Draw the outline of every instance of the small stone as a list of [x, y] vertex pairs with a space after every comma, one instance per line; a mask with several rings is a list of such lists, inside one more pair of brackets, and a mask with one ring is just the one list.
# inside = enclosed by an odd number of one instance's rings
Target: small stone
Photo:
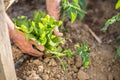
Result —
[[115, 61], [115, 59], [112, 59], [113, 64]]
[[88, 74], [81, 70], [80, 69], [77, 76], [79, 80], [85, 80], [89, 79], [89, 78]]
[[27, 71], [26, 74], [28, 77], [31, 73], [31, 71]]
[[57, 80], [59, 79], [51, 78], [48, 80]]
[[43, 72], [43, 68], [44, 69], [42, 65], [40, 66], [38, 66], [38, 70], [39, 72]]
[[38, 75], [34, 72], [27, 78], [25, 79], [28, 80], [42, 80], [39, 75]]
[[78, 72], [78, 68], [77, 67], [73, 65], [72, 69], [76, 74]]
[[49, 80], [49, 76], [47, 74], [43, 74], [42, 77], [43, 80]]
[[46, 63], [47, 63], [51, 60], [49, 58], [45, 58], [44, 61]]
[[18, 77], [18, 80], [22, 80], [22, 79]]
[[101, 72], [104, 72], [105, 68], [105, 66], [102, 66], [101, 68]]
[[25, 75], [23, 75], [23, 79], [26, 79], [28, 77]]
[[71, 75], [74, 77], [72, 78], [76, 79], [77, 78], [77, 74], [75, 73]]
[[111, 67], [110, 68], [109, 66], [108, 71], [111, 71]]
[[58, 74], [55, 76], [59, 79], [61, 76]]
[[108, 80], [113, 80], [113, 75], [111, 74], [108, 75]]
[[51, 71], [47, 68], [48, 69], [44, 69], [44, 73], [45, 73], [49, 74], [50, 72]]
[[82, 60], [81, 56], [77, 56], [76, 55], [75, 62], [76, 67], [80, 68], [82, 65]]
[[49, 66], [56, 66], [57, 64], [55, 60], [53, 59], [51, 59], [48, 65]]
[[37, 59], [32, 62], [37, 65], [41, 62]]

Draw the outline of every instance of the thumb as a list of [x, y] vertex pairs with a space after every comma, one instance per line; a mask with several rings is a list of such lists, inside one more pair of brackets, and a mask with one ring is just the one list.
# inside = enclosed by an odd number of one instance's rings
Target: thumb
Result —
[[44, 46], [40, 45], [36, 42], [32, 40], [29, 42], [33, 45], [35, 45], [38, 50], [43, 51], [45, 50]]

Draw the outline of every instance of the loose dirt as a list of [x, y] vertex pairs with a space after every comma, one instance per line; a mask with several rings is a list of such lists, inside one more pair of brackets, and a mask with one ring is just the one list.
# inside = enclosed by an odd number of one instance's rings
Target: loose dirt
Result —
[[[34, 58], [36, 57], [31, 57], [24, 62], [21, 67], [19, 67], [16, 71], [18, 79], [19, 80], [120, 80], [120, 58], [116, 56], [116, 47], [120, 45], [120, 42], [116, 42], [116, 38], [119, 34], [120, 36], [120, 31], [119, 27], [120, 23], [118, 23], [111, 25], [109, 29], [105, 32], [100, 31], [100, 30], [104, 25], [107, 19], [116, 14], [117, 12], [114, 8], [115, 4], [115, 0], [87, 0], [88, 9], [87, 10], [87, 14], [85, 18], [82, 22], [78, 20], [73, 24], [71, 24], [67, 19], [65, 26], [65, 30], [63, 31], [66, 42], [62, 47], [65, 49], [71, 48], [69, 49], [74, 50], [74, 46], [76, 43], [80, 43], [85, 40], [90, 47], [91, 48], [90, 53], [90, 64], [88, 68], [84, 68], [82, 62], [82, 58], [79, 56], [74, 56], [70, 59], [64, 59], [67, 64], [67, 69], [68, 70], [64, 71], [63, 70], [59, 61], [60, 60], [55, 59], [51, 59], [46, 57]], [[31, 1], [27, 0], [21, 0], [17, 3], [16, 3], [12, 6], [11, 6], [7, 12], [10, 16], [11, 17], [15, 17], [19, 15], [25, 15], [31, 17], [34, 11], [39, 9], [45, 11], [46, 7], [45, 8], [45, 3], [44, 1], [32, 0]], [[22, 53], [13, 43], [12, 47], [14, 60], [16, 62], [22, 54]], [[102, 40], [102, 44], [99, 44], [95, 39], [90, 33], [86, 27], [85, 28], [86, 25], [93, 30], [98, 37]]]

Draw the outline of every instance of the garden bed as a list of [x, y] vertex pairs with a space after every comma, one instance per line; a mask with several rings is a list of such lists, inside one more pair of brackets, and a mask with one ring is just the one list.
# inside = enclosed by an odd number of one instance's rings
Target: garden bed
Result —
[[[88, 68], [84, 68], [82, 63], [82, 59], [81, 57], [76, 55], [69, 59], [66, 58], [65, 60], [67, 64], [67, 69], [65, 72], [62, 68], [60, 63], [57, 59], [53, 59], [45, 57], [35, 58], [36, 57], [31, 57], [24, 62], [16, 71], [18, 79], [19, 80], [120, 80], [120, 58], [116, 56], [116, 51], [115, 53], [116, 48], [120, 43], [116, 42], [116, 38], [119, 34], [120, 36], [120, 31], [119, 27], [120, 23], [114, 24], [105, 32], [100, 31], [100, 30], [104, 25], [107, 19], [117, 13], [114, 8], [115, 4], [115, 0], [97, 0], [99, 1], [93, 0], [87, 0], [87, 14], [82, 22], [78, 20], [76, 20], [74, 24], [71, 24], [67, 19], [65, 26], [65, 30], [63, 31], [64, 35], [63, 37], [66, 39], [66, 43], [61, 46], [65, 49], [69, 49], [74, 50], [74, 46], [76, 43], [80, 43], [84, 41], [88, 42], [87, 43], [90, 47], [90, 64]], [[10, 17], [14, 17], [22, 15], [27, 15], [25, 16], [31, 17], [34, 11], [39, 9], [45, 11], [45, 2], [40, 2], [37, 0], [31, 0], [31, 2], [27, 2], [30, 0], [22, 0], [11, 6], [11, 7], [8, 11], [8, 15], [9, 13]], [[13, 55], [15, 62], [17, 61], [22, 54], [22, 53], [13, 43], [12, 47], [13, 51]], [[87, 26], [92, 29], [93, 32], [103, 41], [100, 45], [86, 27]]]

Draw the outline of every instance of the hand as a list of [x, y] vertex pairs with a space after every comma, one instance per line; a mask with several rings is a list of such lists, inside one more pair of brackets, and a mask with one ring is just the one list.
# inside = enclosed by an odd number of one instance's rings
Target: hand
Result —
[[[59, 20], [60, 12], [60, 0], [46, 0], [46, 3], [48, 14], [54, 18], [55, 20]], [[58, 27], [55, 27], [54, 32], [55, 35], [58, 36], [63, 36], [63, 33], [60, 33]]]
[[63, 36], [63, 33], [59, 32], [59, 31], [58, 27], [55, 27], [54, 30], [54, 34], [59, 37]]
[[[32, 40], [26, 41], [26, 39], [24, 33], [21, 32], [15, 29], [14, 32], [11, 33], [15, 35], [11, 36], [11, 37], [14, 42], [20, 49], [23, 53], [26, 53], [33, 56], [42, 56], [43, 54], [43, 53], [39, 51], [44, 51], [44, 46], [41, 46], [37, 44], [38, 43]], [[34, 45], [37, 49], [34, 49], [33, 46]]]
[[[39, 51], [44, 51], [44, 46], [41, 46], [39, 45], [35, 42], [31, 40], [27, 41], [26, 42], [25, 35], [21, 32], [19, 31], [14, 28], [14, 24], [13, 23], [6, 13], [5, 12], [6, 19], [8, 26], [9, 33], [11, 38], [13, 41], [13, 43], [14, 41], [16, 45], [20, 48], [23, 53], [25, 53], [29, 54], [33, 56], [41, 56], [44, 54], [41, 52]], [[35, 49], [34, 50], [33, 45], [36, 46], [37, 49]]]

